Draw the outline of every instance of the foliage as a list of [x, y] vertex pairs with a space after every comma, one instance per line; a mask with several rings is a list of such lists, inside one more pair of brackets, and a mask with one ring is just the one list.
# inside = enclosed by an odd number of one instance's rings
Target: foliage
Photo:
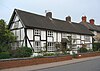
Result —
[[80, 49], [78, 51], [81, 53], [85, 53], [89, 51], [84, 47], [80, 47], [82, 48], [78, 48]]
[[98, 34], [94, 37], [97, 42], [100, 43], [100, 34]]
[[12, 57], [17, 57], [15, 58], [22, 57], [30, 57], [32, 54], [32, 49], [27, 47], [20, 47], [22, 48], [18, 48], [13, 52], [12, 53]]
[[54, 53], [46, 53], [42, 56], [54, 56], [56, 54]]
[[100, 43], [94, 43], [93, 46], [93, 51], [97, 51], [100, 50]]
[[77, 57], [77, 55], [74, 51], [72, 57], [75, 58]]
[[1, 52], [0, 55], [0, 59], [5, 59], [10, 58], [10, 53], [8, 52]]
[[13, 33], [9, 31], [11, 30], [8, 30], [7, 26], [4, 20], [2, 18], [0, 21], [0, 51], [3, 52], [9, 51], [11, 48], [10, 42], [11, 43], [16, 40], [14, 39], [16, 38], [13, 34]]

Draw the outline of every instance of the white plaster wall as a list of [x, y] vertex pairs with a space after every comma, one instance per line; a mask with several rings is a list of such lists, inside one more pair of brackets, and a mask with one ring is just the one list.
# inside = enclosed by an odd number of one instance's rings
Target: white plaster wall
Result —
[[47, 41], [49, 42], [53, 42], [53, 38], [51, 37], [47, 37]]
[[77, 40], [77, 44], [80, 44], [80, 40]]
[[71, 36], [71, 34], [67, 34], [67, 36]]
[[27, 41], [27, 47], [31, 47], [28, 40]]
[[16, 32], [15, 36], [17, 36], [17, 40], [20, 40], [20, 30], [15, 30], [15, 34]]
[[18, 28], [19, 28], [23, 27], [20, 21], [19, 22]]
[[41, 40], [46, 40], [46, 31], [41, 30]]
[[27, 29], [27, 35], [29, 39], [29, 40], [33, 40], [33, 30], [31, 29]]
[[15, 14], [14, 21], [18, 21], [19, 19], [20, 18], [16, 15]]
[[84, 41], [81, 41], [81, 44], [84, 44]]
[[76, 34], [72, 34], [72, 38], [75, 39], [77, 39], [77, 35]]
[[61, 33], [58, 33], [58, 42], [61, 42]]
[[92, 43], [92, 36], [90, 36], [90, 43]]
[[81, 40], [85, 40], [84, 35], [81, 35]]
[[40, 36], [35, 36], [35, 41], [40, 41]]
[[80, 39], [80, 35], [76, 35], [76, 38], [79, 39]]
[[54, 42], [58, 42], [56, 40], [56, 32], [53, 32], [53, 33]]
[[15, 23], [13, 23], [10, 29], [14, 29], [14, 27]]
[[[17, 22], [18, 26], [17, 28], [19, 28], [23, 27], [21, 22], [19, 22], [21, 21]], [[15, 22], [19, 20], [19, 17], [17, 16], [16, 15], [13, 21]], [[14, 29], [15, 23], [13, 23], [10, 29]]]
[[95, 31], [92, 32], [94, 33], [92, 34], [97, 35], [97, 32]]
[[24, 29], [21, 29], [21, 40], [23, 40], [25, 36]]
[[46, 49], [46, 41], [41, 41], [41, 46], [43, 51], [47, 50]]

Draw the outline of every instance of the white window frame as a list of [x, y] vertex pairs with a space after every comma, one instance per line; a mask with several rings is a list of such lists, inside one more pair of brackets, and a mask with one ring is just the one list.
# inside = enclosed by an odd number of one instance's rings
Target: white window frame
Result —
[[37, 52], [41, 51], [41, 42], [39, 41], [35, 41], [35, 47]]
[[47, 36], [53, 37], [53, 31], [47, 31]]
[[47, 50], [50, 51], [55, 51], [54, 44], [54, 42], [48, 42], [47, 45]]
[[35, 29], [34, 31], [34, 35], [40, 35], [40, 30], [39, 29]]

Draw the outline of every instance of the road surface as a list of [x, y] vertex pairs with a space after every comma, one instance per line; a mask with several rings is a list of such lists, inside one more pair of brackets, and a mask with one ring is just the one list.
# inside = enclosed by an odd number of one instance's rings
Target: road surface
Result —
[[[42, 69], [40, 70], [35, 70], [36, 71], [100, 71], [100, 58], [96, 58], [98, 59], [95, 59], [87, 61], [77, 63], [73, 64], [65, 65], [55, 67]], [[34, 70], [33, 70], [33, 71], [34, 71]]]

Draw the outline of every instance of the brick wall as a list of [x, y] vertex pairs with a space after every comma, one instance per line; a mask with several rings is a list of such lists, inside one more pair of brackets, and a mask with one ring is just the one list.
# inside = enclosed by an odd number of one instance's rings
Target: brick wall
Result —
[[48, 63], [61, 61], [70, 60], [72, 59], [72, 56], [69, 55], [67, 56], [53, 57], [37, 58], [33, 58], [23, 59], [17, 59], [15, 60], [11, 59], [13, 60], [8, 60], [0, 61], [0, 69], [10, 68], [17, 67], [25, 66], [34, 65]]
[[89, 57], [100, 56], [100, 52], [94, 52], [90, 53], [86, 53], [78, 54], [76, 58], [84, 58]]

